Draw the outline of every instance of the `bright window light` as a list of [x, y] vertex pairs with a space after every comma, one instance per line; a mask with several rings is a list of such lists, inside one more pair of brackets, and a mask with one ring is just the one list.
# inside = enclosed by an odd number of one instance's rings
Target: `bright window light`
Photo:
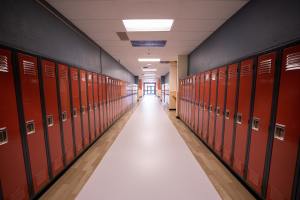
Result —
[[160, 58], [138, 58], [138, 61], [141, 62], [160, 62]]
[[128, 19], [126, 20], [122, 20], [127, 32], [150, 31], [170, 31], [172, 27], [174, 20], [172, 19]]
[[153, 72], [158, 70], [154, 68], [150, 69], [143, 69], [143, 71], [148, 72]]

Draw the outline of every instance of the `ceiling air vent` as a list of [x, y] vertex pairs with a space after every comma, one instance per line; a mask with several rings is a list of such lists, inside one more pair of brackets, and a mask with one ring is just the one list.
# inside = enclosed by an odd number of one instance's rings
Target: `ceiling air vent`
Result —
[[131, 40], [131, 43], [133, 47], [165, 47], [167, 41], [165, 40]]
[[129, 41], [129, 38], [126, 32], [116, 32], [116, 33], [121, 41]]

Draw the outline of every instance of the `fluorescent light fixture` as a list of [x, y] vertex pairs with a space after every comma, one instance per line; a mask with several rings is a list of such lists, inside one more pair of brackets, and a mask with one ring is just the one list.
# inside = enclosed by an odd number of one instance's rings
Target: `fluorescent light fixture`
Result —
[[138, 61], [141, 62], [160, 62], [160, 58], [138, 58]]
[[143, 71], [148, 72], [153, 72], [158, 70], [154, 68], [150, 69], [152, 68], [148, 69], [143, 69]]
[[143, 76], [147, 77], [146, 76], [148, 77], [150, 76], [154, 76], [156, 75], [152, 73], [150, 74], [144, 74]]
[[170, 31], [174, 21], [173, 19], [128, 19], [126, 20], [122, 20], [127, 32], [150, 31]]

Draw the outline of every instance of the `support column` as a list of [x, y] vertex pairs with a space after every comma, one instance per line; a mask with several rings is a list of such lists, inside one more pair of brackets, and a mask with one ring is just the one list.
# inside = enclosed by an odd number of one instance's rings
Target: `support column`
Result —
[[[187, 76], [188, 68], [188, 56], [186, 55], [178, 55], [177, 60], [177, 75], [176, 79], [177, 81], [176, 87], [177, 85], [176, 99], [179, 99], [179, 80]], [[180, 101], [176, 101], [176, 115], [178, 118], [178, 102]]]
[[170, 62], [169, 75], [169, 110], [175, 110], [176, 108], [177, 90], [177, 62], [172, 62], [171, 64]]

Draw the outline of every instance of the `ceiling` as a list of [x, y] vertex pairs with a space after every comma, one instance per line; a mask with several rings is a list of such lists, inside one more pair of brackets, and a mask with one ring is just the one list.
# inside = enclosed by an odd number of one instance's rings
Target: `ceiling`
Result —
[[[50, 4], [73, 23], [81, 30], [119, 61], [130, 71], [134, 74], [140, 76], [144, 73], [140, 67], [147, 65], [136, 61], [140, 57], [157, 57], [167, 61], [175, 61], [178, 55], [184, 55], [188, 54], [200, 44], [237, 11], [249, 1], [247, 0], [46, 0]], [[128, 32], [129, 40], [167, 40], [166, 46], [162, 48], [156, 47], [149, 48], [139, 47], [132, 47], [130, 41], [121, 41], [115, 32], [126, 32], [125, 28], [121, 19], [174, 19], [174, 23], [170, 32]], [[169, 64], [163, 64], [153, 63], [151, 66], [157, 68], [156, 76], [160, 76], [166, 74], [169, 70]]]

